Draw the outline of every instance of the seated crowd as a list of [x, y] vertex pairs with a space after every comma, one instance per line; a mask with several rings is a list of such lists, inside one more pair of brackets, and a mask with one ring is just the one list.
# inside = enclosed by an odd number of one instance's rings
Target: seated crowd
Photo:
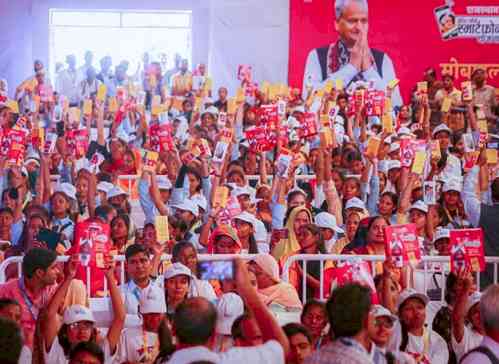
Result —
[[[19, 264], [5, 264], [0, 276], [0, 363], [130, 364], [135, 363], [402, 363], [499, 363], [499, 288], [490, 265], [477, 282], [474, 266], [450, 270], [451, 231], [479, 226], [483, 230], [485, 256], [499, 256], [499, 174], [497, 156], [498, 107], [495, 97], [490, 98], [483, 70], [473, 71], [470, 89], [458, 90], [452, 77], [429, 68], [411, 95], [411, 102], [395, 109], [391, 107], [391, 85], [383, 94], [381, 105], [372, 105], [370, 83], [358, 82], [344, 86], [342, 80], [327, 80], [320, 89], [298, 89], [261, 82], [258, 86], [245, 74], [234, 98], [222, 87], [212, 96], [212, 81], [204, 64], [190, 71], [186, 60], [177, 59], [174, 69], [166, 71], [146, 54], [140, 69], [133, 77], [127, 74], [128, 62], [122, 61], [113, 71], [111, 57], [102, 58], [99, 72], [93, 66], [92, 52], [87, 52], [84, 65], [77, 69], [75, 56], [67, 56], [67, 67], [58, 70], [53, 88], [41, 61], [34, 61], [34, 74], [17, 87], [11, 100], [6, 82], [0, 79], [0, 125], [2, 142], [0, 160], [0, 237], [1, 261], [17, 256]], [[441, 256], [445, 263], [401, 265], [389, 256], [366, 265], [362, 255], [386, 256], [387, 228], [406, 223], [414, 227], [421, 256]], [[342, 261], [320, 256], [333, 254], [362, 257]], [[345, 261], [360, 273], [345, 278]]]

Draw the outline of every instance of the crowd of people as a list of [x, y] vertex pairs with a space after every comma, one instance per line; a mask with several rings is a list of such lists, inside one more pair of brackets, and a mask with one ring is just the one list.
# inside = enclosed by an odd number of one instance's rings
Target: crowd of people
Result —
[[[405, 223], [415, 227], [420, 256], [451, 256], [451, 231], [475, 227], [482, 227], [485, 256], [499, 256], [498, 106], [494, 87], [487, 85], [484, 70], [475, 69], [468, 83], [459, 86], [452, 76], [428, 68], [404, 105], [392, 107], [391, 98], [397, 79], [384, 90], [375, 90], [370, 82], [329, 79], [316, 88], [305, 86], [304, 90], [252, 80], [250, 68], [240, 67], [241, 86], [233, 96], [223, 86], [214, 92], [206, 65], [200, 64], [191, 71], [187, 61], [177, 56], [174, 69], [165, 71], [145, 53], [140, 70], [131, 77], [126, 60], [112, 69], [112, 57], [103, 57], [97, 70], [90, 50], [80, 68], [71, 54], [51, 84], [42, 61], [34, 61], [34, 73], [11, 93], [5, 80], [0, 80], [1, 176], [0, 245], [3, 260], [18, 256], [21, 263], [7, 265], [0, 291], [0, 363], [122, 364], [143, 363], [398, 363], [499, 363], [499, 288], [490, 265], [476, 282], [476, 267], [467, 265], [457, 271], [445, 263], [435, 265], [427, 283], [428, 266], [401, 264], [390, 257], [366, 267], [361, 260], [348, 260], [363, 276], [344, 278], [344, 262], [320, 257], [326, 254], [386, 256], [387, 228]], [[441, 300], [446, 303], [430, 318], [429, 304]], [[318, 257], [305, 263], [291, 258], [302, 253]], [[204, 261], [229, 253], [229, 260]]]

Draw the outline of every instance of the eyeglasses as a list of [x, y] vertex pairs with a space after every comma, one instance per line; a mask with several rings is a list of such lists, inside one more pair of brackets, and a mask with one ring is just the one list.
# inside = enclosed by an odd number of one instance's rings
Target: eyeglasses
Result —
[[79, 321], [81, 322], [76, 322], [69, 325], [69, 328], [73, 330], [77, 330], [76, 329], [80, 330], [84, 330], [88, 331], [93, 329], [93, 323], [88, 321]]
[[394, 322], [391, 320], [376, 318], [374, 322], [374, 323], [376, 327], [380, 327], [382, 326], [387, 329], [392, 329], [394, 325]]

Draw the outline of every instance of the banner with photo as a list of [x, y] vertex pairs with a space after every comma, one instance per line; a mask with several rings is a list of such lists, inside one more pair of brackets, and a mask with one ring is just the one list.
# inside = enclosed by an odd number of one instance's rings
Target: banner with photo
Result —
[[[368, 7], [368, 18], [356, 21], [336, 21], [335, 0], [322, 1], [314, 0], [290, 0], [289, 83], [295, 87], [317, 86], [328, 78], [345, 78], [345, 86], [362, 78], [366, 81], [374, 79], [378, 88], [385, 87], [394, 78], [400, 79], [399, 89], [394, 95], [394, 104], [400, 92], [406, 103], [412, 89], [428, 67], [434, 67], [439, 74], [450, 73], [456, 78], [456, 85], [469, 78], [474, 69], [481, 68], [485, 70], [488, 84], [499, 88], [499, 6], [496, 0], [429, 0], [414, 2], [391, 0], [366, 0]], [[370, 49], [368, 57], [358, 56], [351, 61], [352, 47], [360, 35], [361, 23], [367, 28], [365, 42], [359, 42], [361, 49]], [[337, 1], [346, 5], [341, 11], [347, 12], [349, 4], [361, 4], [365, 1]], [[353, 68], [352, 62], [359, 66]]]

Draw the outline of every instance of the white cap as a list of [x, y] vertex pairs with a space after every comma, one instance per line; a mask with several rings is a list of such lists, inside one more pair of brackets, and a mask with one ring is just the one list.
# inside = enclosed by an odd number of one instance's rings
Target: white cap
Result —
[[248, 223], [252, 225], [255, 231], [256, 229], [256, 220], [255, 216], [250, 213], [246, 211], [245, 211], [234, 217], [234, 220], [240, 220]]
[[384, 317], [388, 317], [393, 321], [397, 321], [398, 317], [390, 312], [388, 309], [381, 305], [377, 304], [374, 304], [371, 309], [371, 314], [375, 317], [373, 318]]
[[330, 229], [338, 233], [342, 233], [345, 231], [339, 227], [338, 227], [335, 216], [327, 212], [321, 212], [315, 216], [315, 223], [318, 227]]
[[110, 199], [110, 198], [122, 195], [128, 196], [128, 193], [127, 193], [122, 189], [118, 186], [114, 186], [107, 194], [107, 198]]
[[166, 280], [174, 277], [180, 275], [185, 275], [191, 278], [192, 276], [191, 270], [187, 267], [181, 263], [177, 262], [175, 263], [174, 263], [168, 267], [164, 274], [164, 279]]
[[167, 176], [157, 176], [157, 178], [158, 188], [161, 190], [169, 190], [173, 187], [171, 182]]
[[462, 190], [462, 184], [460, 181], [456, 180], [449, 180], [445, 182], [442, 189], [442, 192], [455, 191], [460, 193]]
[[398, 135], [410, 135], [412, 134], [409, 128], [405, 127], [400, 127], [398, 131]]
[[182, 115], [179, 115], [174, 118], [174, 122], [176, 120], [180, 121], [181, 124], [188, 124], [187, 118], [186, 117]]
[[64, 182], [65, 183], [58, 184], [55, 188], [53, 193], [60, 192], [64, 194], [69, 198], [75, 200], [76, 200], [76, 188], [72, 184]]
[[217, 306], [217, 314], [216, 333], [223, 335], [231, 335], [232, 326], [235, 320], [244, 313], [244, 305], [243, 301], [240, 296], [235, 293], [230, 292], [222, 295], [219, 300]]
[[450, 236], [450, 230], [446, 228], [440, 227], [438, 227], [435, 232], [433, 240], [433, 243], [441, 239], [448, 238], [449, 240]]
[[400, 149], [400, 144], [397, 142], [395, 142], [390, 144], [389, 153], [392, 153]]
[[392, 169], [401, 168], [401, 164], [399, 160], [390, 160], [388, 161], [387, 172], [388, 172]]
[[353, 197], [347, 201], [345, 206], [345, 210], [352, 208], [355, 208], [364, 210], [366, 209], [365, 205], [363, 201], [356, 197]]
[[219, 110], [214, 106], [211, 106], [209, 107], [202, 113], [201, 118], [204, 114], [208, 113], [213, 115], [216, 116], [219, 114]]
[[140, 313], [144, 314], [151, 313], [166, 313], [167, 309], [164, 291], [158, 286], [154, 285], [150, 285], [149, 289], [146, 290], [142, 295], [140, 299], [139, 308]]
[[296, 188], [291, 189], [288, 193], [287, 195], [289, 196], [291, 194], [297, 192], [301, 193], [303, 196], [307, 198], [308, 197], [305, 191], [302, 189], [298, 187], [294, 187]]
[[96, 322], [92, 313], [90, 309], [82, 305], [75, 304], [70, 306], [65, 309], [63, 317], [63, 324], [69, 325], [78, 322], [86, 321], [95, 323]]
[[203, 104], [209, 104], [207, 103], [211, 104], [214, 103], [214, 100], [210, 97], [206, 96], [203, 100]]
[[422, 200], [418, 200], [412, 204], [409, 210], [413, 210], [414, 209], [424, 212], [425, 214], [428, 213], [428, 207]]
[[244, 187], [240, 187], [236, 186], [231, 192], [231, 195], [235, 197], [237, 197], [243, 195], [247, 195], [251, 196], [252, 195], [252, 191], [246, 186]]
[[191, 198], [191, 199], [197, 206], [205, 211], [207, 211], [208, 204], [206, 198], [202, 195], [196, 195], [192, 197]]
[[179, 210], [191, 212], [191, 213], [196, 216], [199, 214], [199, 210], [198, 205], [197, 203], [190, 199], [185, 199], [177, 205], [171, 206]]
[[124, 130], [120, 128], [117, 132], [116, 135], [116, 139], [117, 139], [121, 140], [127, 144], [131, 141], [131, 136], [124, 131]]
[[479, 293], [481, 292], [475, 291], [468, 297], [468, 300], [466, 306], [466, 315], [464, 316], [468, 316], [469, 315], [469, 311], [477, 304], [480, 303], [481, 295], [483, 294]]
[[445, 124], [443, 123], [441, 124], [440, 124], [434, 129], [432, 133], [432, 137], [435, 137], [436, 134], [442, 131], [445, 131], [449, 133], [450, 134], [452, 133], [451, 129]]
[[100, 191], [106, 193], [106, 194], [114, 188], [114, 186], [112, 183], [104, 181], [97, 183], [97, 191]]
[[417, 292], [416, 290], [412, 288], [408, 288], [408, 289], [403, 290], [399, 295], [397, 303], [397, 310], [400, 310], [401, 307], [405, 301], [411, 298], [418, 298], [424, 302], [425, 306], [428, 304], [429, 300], [428, 296], [422, 293]]

